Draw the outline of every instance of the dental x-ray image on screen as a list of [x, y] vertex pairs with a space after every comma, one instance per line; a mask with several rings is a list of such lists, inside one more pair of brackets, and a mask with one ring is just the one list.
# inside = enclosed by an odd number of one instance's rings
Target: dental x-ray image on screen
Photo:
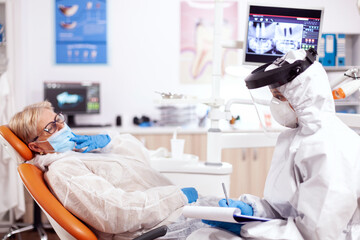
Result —
[[264, 63], [272, 61], [288, 52], [289, 50], [304, 49], [306, 50], [312, 48], [317, 49], [318, 40], [320, 36], [320, 31], [322, 10], [312, 9], [300, 9], [279, 7], [261, 6], [250, 5], [249, 8], [247, 33], [247, 37], [245, 47], [245, 63]]
[[48, 88], [46, 94], [46, 99], [52, 103], [56, 111], [66, 113], [71, 112], [73, 113], [86, 112], [86, 100], [87, 90], [84, 88], [76, 88], [72, 89], [66, 88]]
[[71, 127], [80, 127], [83, 125], [76, 124], [75, 119], [75, 114], [96, 114], [100, 113], [100, 83], [80, 82], [44, 82], [44, 100], [48, 100], [54, 108], [54, 112], [61, 112], [67, 116], [67, 124]]
[[300, 49], [301, 45], [303, 26], [302, 24], [286, 23], [266, 23], [262, 22], [250, 21], [249, 24], [248, 47], [248, 52], [252, 52], [262, 54], [266, 53], [269, 54], [284, 54], [290, 50]]
[[74, 83], [52, 82], [44, 82], [44, 98], [52, 103], [55, 111], [64, 113], [65, 114], [71, 114], [76, 113], [80, 114], [99, 113], [100, 109], [99, 110], [100, 105], [99, 98], [100, 98], [99, 85], [98, 83]]
[[56, 95], [57, 105], [59, 108], [65, 110], [70, 109], [74, 109], [75, 111], [79, 111], [79, 110], [84, 108], [85, 106], [84, 97], [86, 93], [85, 91], [81, 91], [80, 89], [79, 93], [74, 93], [76, 92], [70, 93], [68, 91], [64, 91]]

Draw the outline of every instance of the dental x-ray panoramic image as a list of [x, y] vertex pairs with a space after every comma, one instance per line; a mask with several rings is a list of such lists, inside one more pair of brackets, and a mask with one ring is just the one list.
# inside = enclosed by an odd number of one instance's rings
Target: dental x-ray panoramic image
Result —
[[300, 49], [303, 30], [303, 24], [274, 22], [272, 19], [265, 18], [265, 19], [262, 18], [257, 21], [249, 21], [248, 52], [251, 52], [263, 54], [264, 53], [269, 54], [273, 54], [277, 55], [286, 53], [290, 50]]

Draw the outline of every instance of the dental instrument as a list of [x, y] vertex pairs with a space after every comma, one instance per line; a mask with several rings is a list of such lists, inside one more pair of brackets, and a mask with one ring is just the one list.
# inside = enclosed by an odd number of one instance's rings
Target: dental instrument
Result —
[[355, 67], [347, 70], [341, 77], [334, 80], [330, 82], [331, 89], [332, 89], [346, 80], [350, 78], [358, 79], [357, 78], [358, 68], [355, 68]]
[[349, 82], [345, 84], [341, 87], [332, 91], [333, 97], [335, 99], [343, 99], [351, 95], [357, 91], [360, 87], [360, 80], [356, 80]]
[[227, 193], [226, 188], [224, 183], [222, 183], [222, 187], [224, 192], [225, 197], [227, 206], [229, 206], [228, 196]]
[[172, 92], [167, 93], [155, 91], [155, 93], [156, 93], [160, 94], [163, 99], [184, 99], [185, 97], [186, 96], [182, 94], [170, 93]]
[[350, 96], [358, 90], [359, 90], [360, 86], [360, 82], [359, 78], [357, 74], [359, 70], [357, 69], [359, 68], [351, 68], [345, 72], [343, 76], [335, 81], [330, 85], [333, 87], [345, 81], [350, 79], [350, 81], [345, 83], [341, 85], [336, 90], [335, 88], [332, 92], [334, 100], [335, 99], [343, 99]]

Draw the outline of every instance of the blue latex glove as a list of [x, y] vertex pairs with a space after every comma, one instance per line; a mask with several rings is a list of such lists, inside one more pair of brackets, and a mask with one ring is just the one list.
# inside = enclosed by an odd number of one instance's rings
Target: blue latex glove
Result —
[[233, 233], [237, 235], [238, 236], [240, 236], [240, 231], [243, 224], [239, 224], [233, 223], [223, 222], [207, 220], [202, 220], [202, 222], [209, 225], [213, 227], [216, 227], [224, 229]]
[[226, 203], [226, 199], [221, 199], [218, 204], [222, 207], [232, 207], [239, 208], [241, 210], [241, 214], [244, 215], [253, 216], [253, 209], [250, 205], [238, 200], [234, 200], [230, 199], [228, 200], [229, 204], [228, 206]]
[[90, 135], [92, 136], [84, 135], [76, 135], [70, 139], [70, 141], [74, 141], [76, 144], [75, 148], [78, 149], [83, 149], [81, 148], [87, 147], [85, 151], [82, 152], [85, 153], [98, 148], [102, 148], [106, 146], [111, 140], [112, 139], [108, 136], [110, 135]]
[[196, 189], [192, 187], [188, 187], [190, 188], [183, 188], [181, 189], [184, 194], [185, 194], [188, 199], [188, 203], [196, 202], [198, 198], [198, 193]]
[[[245, 203], [241, 201], [229, 199], [229, 201], [228, 199], [229, 205], [227, 205], [226, 200], [227, 199], [221, 199], [218, 204], [222, 207], [233, 207], [238, 208], [241, 210], [241, 214], [244, 215], [253, 216], [253, 209], [250, 205]], [[214, 221], [206, 220], [202, 220], [202, 222], [211, 226], [221, 228], [229, 231], [232, 232], [237, 235], [240, 236], [240, 232], [242, 224], [230, 223], [226, 222]]]

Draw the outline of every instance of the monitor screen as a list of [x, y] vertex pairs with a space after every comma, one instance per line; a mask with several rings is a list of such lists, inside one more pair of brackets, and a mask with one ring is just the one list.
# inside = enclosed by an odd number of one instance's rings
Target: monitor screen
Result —
[[278, 7], [269, 6], [249, 5], [248, 19], [248, 23], [244, 48], [244, 63], [262, 64], [272, 61], [293, 49], [306, 49], [313, 48], [317, 50], [320, 34], [323, 10], [321, 9], [305, 9]]
[[68, 115], [77, 114], [85, 114], [100, 113], [100, 83], [76, 83], [54, 82], [44, 82], [44, 99], [48, 100], [53, 106], [55, 112], [61, 112]]

